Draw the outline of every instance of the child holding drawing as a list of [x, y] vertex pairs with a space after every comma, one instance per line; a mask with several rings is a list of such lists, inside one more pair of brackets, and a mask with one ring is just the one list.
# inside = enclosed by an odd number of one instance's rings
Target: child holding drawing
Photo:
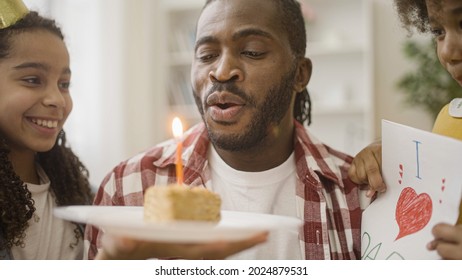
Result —
[[[462, 87], [462, 1], [458, 0], [393, 0], [403, 26], [409, 31], [414, 28], [419, 32], [432, 34], [435, 41], [437, 56], [443, 66]], [[386, 189], [380, 173], [381, 167], [381, 143], [373, 143], [360, 152], [355, 158], [349, 173], [352, 180], [358, 183], [367, 183], [376, 191], [382, 192]], [[457, 225], [437, 224], [432, 231], [435, 239], [428, 244], [428, 250], [436, 250], [443, 259], [462, 259], [462, 205], [461, 203]], [[453, 100], [441, 110], [434, 124], [433, 132], [462, 140], [462, 99], [458, 98]]]

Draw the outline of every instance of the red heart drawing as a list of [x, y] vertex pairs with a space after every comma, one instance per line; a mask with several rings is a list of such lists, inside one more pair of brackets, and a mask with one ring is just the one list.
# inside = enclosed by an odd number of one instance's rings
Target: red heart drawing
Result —
[[399, 197], [396, 208], [395, 217], [399, 227], [399, 233], [395, 240], [414, 233], [424, 228], [428, 223], [432, 215], [432, 202], [430, 197], [427, 193], [423, 193], [419, 195], [417, 195], [414, 189], [410, 187], [405, 187], [402, 191]]

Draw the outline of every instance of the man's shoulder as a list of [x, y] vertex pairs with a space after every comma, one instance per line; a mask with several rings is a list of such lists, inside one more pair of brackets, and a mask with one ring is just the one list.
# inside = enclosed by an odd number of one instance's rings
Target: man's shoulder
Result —
[[[167, 157], [172, 156], [172, 152], [170, 150], [175, 150], [174, 140], [168, 140], [150, 147], [143, 151], [137, 154], [132, 156], [116, 165], [114, 168], [114, 170], [126, 169], [127, 167], [135, 165], [140, 165], [146, 167], [150, 166], [154, 162], [159, 160], [169, 158]], [[152, 163], [149, 165], [142, 164], [148, 162]]]
[[[348, 170], [351, 164], [353, 158], [349, 155], [333, 148], [324, 143], [311, 134], [307, 128], [298, 124], [296, 134], [295, 153], [297, 164], [300, 164], [301, 167], [306, 166], [307, 170], [312, 170], [320, 176], [333, 182], [339, 186], [344, 186], [349, 183], [348, 174]], [[304, 171], [304, 168], [299, 169]]]
[[348, 163], [351, 163], [353, 158], [352, 156], [332, 147], [321, 141], [314, 135], [309, 131], [307, 127], [297, 124], [296, 128], [296, 136], [299, 143], [305, 147], [306, 154], [315, 158], [319, 160], [323, 160], [334, 159], [337, 161]]
[[[113, 172], [118, 173], [121, 171], [126, 175], [128, 173], [141, 172], [147, 169], [154, 170], [159, 168], [163, 168], [175, 163], [178, 140], [174, 139], [169, 139], [150, 147], [139, 153], [121, 162], [116, 166], [114, 167]], [[183, 139], [183, 151], [182, 158], [186, 161], [197, 145], [202, 145], [208, 140], [203, 137], [204, 129], [203, 125], [197, 124], [187, 131], [185, 133]]]

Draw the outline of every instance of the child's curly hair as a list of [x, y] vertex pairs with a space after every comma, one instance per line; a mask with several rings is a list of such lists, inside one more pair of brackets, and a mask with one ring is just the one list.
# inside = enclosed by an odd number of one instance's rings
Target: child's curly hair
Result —
[[411, 32], [413, 28], [422, 33], [430, 32], [429, 18], [427, 10], [426, 0], [394, 0], [394, 5], [397, 11], [400, 20], [404, 28], [409, 32]]
[[[9, 249], [13, 246], [22, 246], [29, 220], [35, 211], [34, 202], [26, 185], [15, 172], [8, 156], [10, 149], [0, 134], [0, 250]], [[66, 144], [65, 131], [61, 131], [54, 146], [50, 151], [37, 153], [36, 158], [38, 165], [42, 167], [50, 180], [50, 187], [58, 205], [90, 204], [92, 200], [92, 194], [89, 182], [89, 172], [79, 159]], [[46, 30], [64, 39], [62, 32], [53, 20], [45, 18], [35, 12], [31, 12], [12, 26], [0, 30], [0, 61], [10, 54], [11, 38], [19, 33], [36, 29]], [[81, 238], [83, 233], [76, 228], [75, 232], [77, 241]]]

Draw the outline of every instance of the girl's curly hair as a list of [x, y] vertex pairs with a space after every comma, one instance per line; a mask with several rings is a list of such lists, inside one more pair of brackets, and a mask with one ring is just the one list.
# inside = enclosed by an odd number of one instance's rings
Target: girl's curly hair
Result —
[[[9, 249], [13, 246], [22, 246], [29, 220], [35, 211], [34, 202], [26, 185], [15, 172], [8, 157], [10, 149], [0, 134], [0, 250]], [[58, 205], [90, 204], [92, 200], [92, 194], [89, 182], [89, 172], [79, 159], [66, 144], [65, 131], [61, 131], [54, 146], [50, 151], [37, 153], [36, 158], [37, 164], [42, 167], [50, 180], [50, 187]], [[45, 18], [35, 12], [31, 12], [14, 25], [0, 30], [0, 61], [9, 55], [12, 37], [23, 32], [40, 29], [49, 31], [64, 40], [64, 36], [55, 21]], [[83, 233], [75, 229], [77, 243]]]

